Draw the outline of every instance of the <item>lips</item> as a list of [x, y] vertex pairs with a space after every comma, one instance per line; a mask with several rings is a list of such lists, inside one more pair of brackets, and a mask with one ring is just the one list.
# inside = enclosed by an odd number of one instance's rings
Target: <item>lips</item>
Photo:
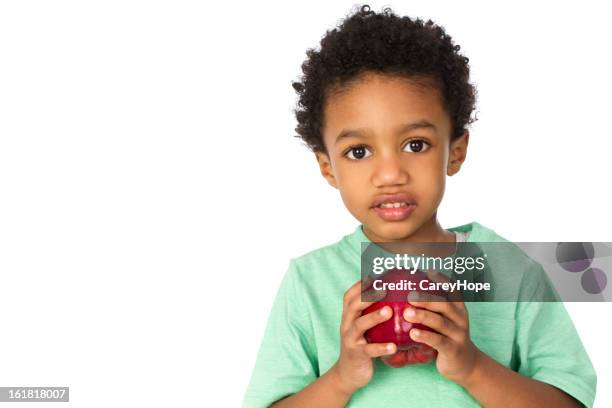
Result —
[[402, 221], [408, 218], [415, 209], [416, 207], [416, 202], [413, 196], [407, 193], [398, 193], [394, 194], [387, 194], [376, 197], [372, 204], [371, 209], [381, 218], [386, 221]]
[[386, 203], [405, 203], [409, 205], [416, 205], [416, 202], [413, 196], [407, 193], [397, 193], [395, 194], [386, 194], [377, 196], [374, 200], [372, 204], [371, 208], [378, 208], [381, 204]]
[[389, 208], [373, 207], [372, 210], [381, 218], [386, 221], [402, 221], [408, 218], [412, 213], [416, 207], [416, 205], [406, 205], [396, 208]]

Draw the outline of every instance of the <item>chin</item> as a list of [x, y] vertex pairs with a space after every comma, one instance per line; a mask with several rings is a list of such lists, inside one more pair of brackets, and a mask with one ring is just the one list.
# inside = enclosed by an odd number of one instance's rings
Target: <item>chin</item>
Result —
[[414, 232], [412, 226], [405, 223], [397, 223], [391, 223], [392, 225], [387, 226], [388, 236], [389, 234], [389, 239], [401, 239], [405, 238], [409, 236]]
[[410, 221], [406, 220], [401, 222], [393, 222], [383, 221], [378, 223], [374, 228], [370, 227], [379, 237], [390, 240], [396, 240], [403, 239], [411, 235], [414, 231], [414, 227]]

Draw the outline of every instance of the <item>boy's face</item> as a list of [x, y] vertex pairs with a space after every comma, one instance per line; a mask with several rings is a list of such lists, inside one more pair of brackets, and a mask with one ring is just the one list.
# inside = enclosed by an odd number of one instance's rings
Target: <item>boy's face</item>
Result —
[[[332, 93], [327, 97], [324, 112], [323, 138], [328, 154], [316, 152], [322, 174], [330, 184], [339, 190], [344, 203], [353, 216], [361, 222], [368, 237], [374, 241], [389, 242], [409, 238], [416, 241], [443, 240], [443, 231], [437, 222], [437, 209], [443, 197], [446, 175], [451, 176], [457, 172], [465, 158], [468, 140], [468, 133], [450, 144], [451, 124], [450, 118], [443, 107], [441, 97], [435, 88], [423, 86], [404, 78], [367, 73], [340, 93]], [[398, 208], [378, 208], [373, 205], [383, 194], [406, 193], [415, 204]]]

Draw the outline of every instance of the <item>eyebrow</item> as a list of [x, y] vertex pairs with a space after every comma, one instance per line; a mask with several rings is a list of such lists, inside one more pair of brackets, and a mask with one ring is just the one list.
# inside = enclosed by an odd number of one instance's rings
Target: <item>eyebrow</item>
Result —
[[[432, 123], [428, 121], [423, 119], [418, 121], [404, 124], [399, 127], [397, 133], [400, 134], [411, 131], [417, 129], [432, 129], [435, 133], [437, 130], [436, 126]], [[342, 138], [357, 137], [364, 137], [368, 130], [367, 128], [362, 128], [358, 129], [345, 129], [340, 132], [336, 138], [336, 145]]]

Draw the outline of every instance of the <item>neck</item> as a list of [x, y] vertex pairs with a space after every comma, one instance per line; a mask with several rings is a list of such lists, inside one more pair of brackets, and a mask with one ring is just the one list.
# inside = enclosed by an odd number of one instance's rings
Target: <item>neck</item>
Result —
[[379, 236], [366, 225], [363, 226], [363, 230], [365, 234], [372, 242], [403, 243], [418, 243], [422, 242], [443, 243], [456, 243], [455, 234], [442, 228], [437, 219], [437, 213], [434, 213], [431, 219], [425, 223], [417, 230], [407, 236], [399, 238], [387, 238]]

